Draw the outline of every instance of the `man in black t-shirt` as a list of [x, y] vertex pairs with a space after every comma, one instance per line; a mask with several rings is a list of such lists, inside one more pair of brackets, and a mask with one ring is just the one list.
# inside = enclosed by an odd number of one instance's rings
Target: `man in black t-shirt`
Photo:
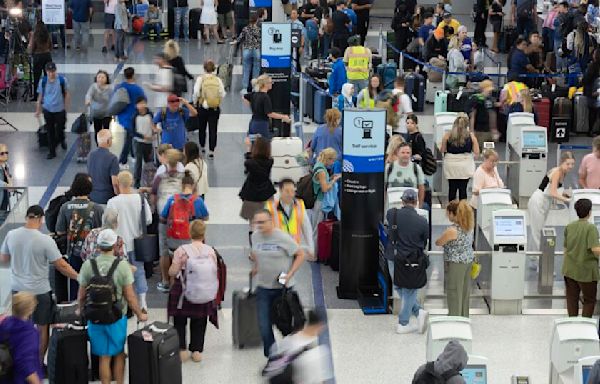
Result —
[[317, 25], [320, 25], [320, 21], [322, 17], [322, 10], [319, 4], [318, 0], [311, 0], [300, 8], [300, 20], [305, 24], [308, 19], [316, 19]]
[[217, 8], [218, 20], [218, 24], [221, 30], [222, 38], [226, 39], [227, 37], [226, 33], [228, 32], [231, 33], [232, 38], [237, 35], [234, 26], [233, 11], [233, 4], [232, 0], [222, 0], [218, 2]]
[[352, 0], [352, 8], [355, 12], [357, 16], [357, 32], [361, 38], [361, 45], [364, 46], [365, 41], [369, 26], [370, 10], [372, 6], [372, 0]]
[[343, 11], [345, 4], [344, 0], [338, 0], [336, 4], [338, 9], [332, 14], [333, 30], [332, 42], [332, 46], [339, 48], [341, 52], [344, 52], [348, 46], [348, 38], [350, 37], [350, 33], [348, 27], [351, 23], [351, 21], [347, 14]]
[[485, 80], [481, 82], [480, 88], [481, 92], [472, 96], [469, 102], [470, 128], [475, 134], [481, 151], [485, 142], [498, 141], [499, 134], [497, 129], [495, 103], [492, 94], [494, 87], [492, 80]]

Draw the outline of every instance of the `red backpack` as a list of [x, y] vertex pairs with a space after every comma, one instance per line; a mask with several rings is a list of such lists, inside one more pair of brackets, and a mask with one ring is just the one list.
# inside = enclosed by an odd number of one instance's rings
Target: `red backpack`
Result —
[[169, 211], [169, 216], [167, 222], [167, 237], [172, 239], [189, 240], [190, 238], [190, 222], [195, 215], [194, 201], [198, 198], [195, 194], [186, 199], [179, 194], [174, 194], [174, 201]]

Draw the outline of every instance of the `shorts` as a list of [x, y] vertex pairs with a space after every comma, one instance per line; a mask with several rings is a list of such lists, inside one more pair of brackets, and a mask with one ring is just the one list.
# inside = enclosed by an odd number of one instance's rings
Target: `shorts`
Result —
[[500, 33], [502, 28], [502, 20], [492, 20], [491, 23], [493, 28], [493, 32], [496, 33]]
[[88, 335], [90, 340], [91, 350], [91, 354], [99, 356], [115, 356], [123, 353], [127, 335], [127, 319], [125, 315], [119, 320], [112, 324], [93, 324], [92, 322], [88, 322]]
[[104, 27], [105, 29], [114, 30], [115, 16], [114, 14], [106, 13], [104, 15]]
[[54, 300], [52, 296], [52, 292], [47, 292], [47, 293], [36, 295], [37, 305], [32, 315], [32, 322], [37, 325], [48, 325], [53, 323], [56, 307]]
[[232, 28], [233, 26], [233, 12], [231, 11], [224, 14], [219, 13], [218, 16], [218, 25], [222, 27], [228, 28]]
[[259, 135], [267, 140], [271, 140], [271, 133], [269, 127], [269, 121], [263, 120], [256, 120], [252, 119], [249, 124], [249, 128], [248, 135]]

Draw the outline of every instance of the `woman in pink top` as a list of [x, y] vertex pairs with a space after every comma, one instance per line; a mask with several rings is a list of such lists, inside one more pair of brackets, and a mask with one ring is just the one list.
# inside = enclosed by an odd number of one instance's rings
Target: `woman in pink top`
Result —
[[504, 184], [498, 173], [496, 165], [497, 165], [499, 158], [497, 152], [492, 149], [486, 149], [483, 153], [484, 162], [477, 168], [473, 176], [472, 193], [470, 204], [474, 210], [476, 219], [476, 213], [478, 202], [479, 191], [483, 189], [504, 188]]

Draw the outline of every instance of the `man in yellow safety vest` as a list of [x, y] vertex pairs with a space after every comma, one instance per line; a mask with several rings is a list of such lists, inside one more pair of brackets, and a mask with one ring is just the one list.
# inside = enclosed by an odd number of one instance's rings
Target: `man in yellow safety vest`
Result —
[[314, 260], [314, 241], [312, 235], [313, 233], [311, 223], [307, 215], [304, 203], [301, 199], [295, 198], [296, 192], [296, 186], [294, 181], [290, 179], [282, 179], [279, 183], [279, 199], [273, 197], [265, 203], [265, 208], [270, 211], [273, 218], [274, 227], [288, 233], [305, 252], [306, 259], [310, 260]]
[[345, 50], [343, 59], [347, 66], [347, 76], [348, 82], [354, 85], [355, 93], [356, 94], [367, 86], [370, 73], [370, 69], [372, 61], [372, 54], [370, 49], [360, 45], [360, 35], [356, 35], [348, 38], [349, 47]]

